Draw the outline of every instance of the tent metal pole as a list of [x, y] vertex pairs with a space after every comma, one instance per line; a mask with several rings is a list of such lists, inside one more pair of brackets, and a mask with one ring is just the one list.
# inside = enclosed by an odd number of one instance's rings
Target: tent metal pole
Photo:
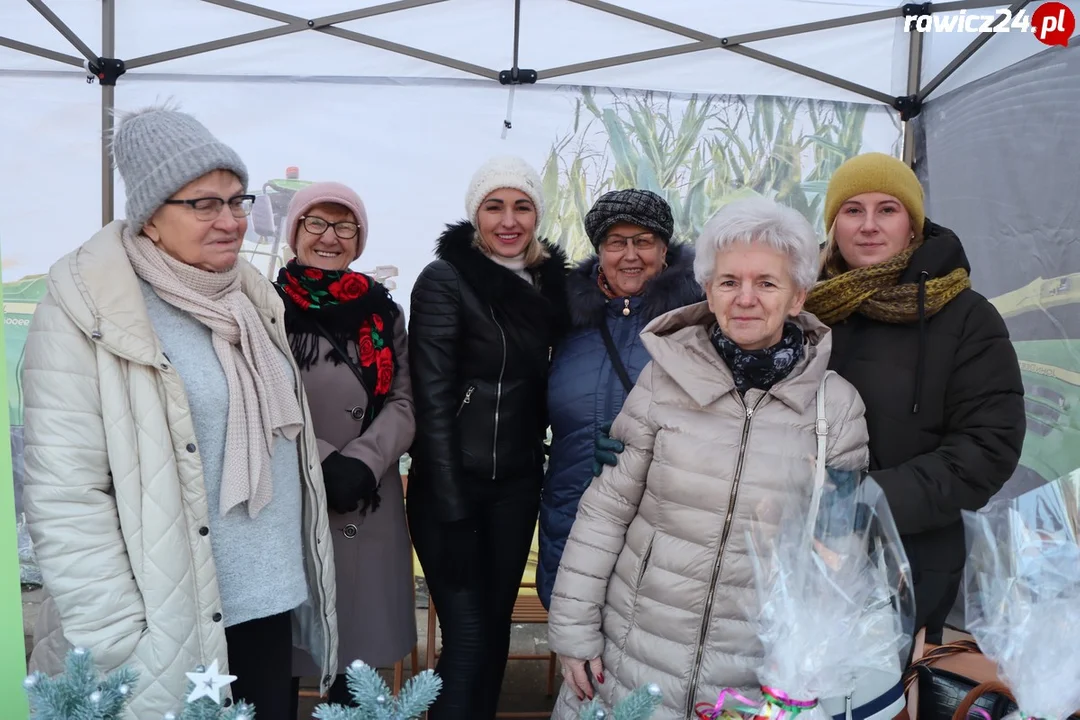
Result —
[[[795, 35], [902, 17], [904, 12], [901, 7], [801, 24], [725, 37], [722, 44], [726, 46]], [[700, 41], [718, 41], [719, 37], [642, 13], [611, 4], [602, 0], [569, 0], [574, 3]], [[984, 0], [957, 0], [953, 2], [936, 3], [932, 5], [933, 12], [947, 12], [993, 6], [1000, 3]]]
[[370, 46], [459, 70], [463, 72], [498, 81], [499, 72], [495, 70], [427, 51], [336, 27], [325, 27], [316, 30], [322, 33]]
[[308, 20], [297, 16], [246, 3], [241, 0], [202, 0], [202, 2], [289, 24], [298, 22], [311, 29], [342, 23], [365, 18], [449, 1], [447, 0], [398, 0], [357, 10], [319, 17]]
[[355, 42], [452, 68], [489, 79], [498, 79], [497, 71], [448, 57], [337, 27], [333, 24], [429, 5], [448, 0], [401, 0], [354, 11], [311, 19], [306, 19], [296, 16], [255, 6], [238, 0], [201, 0], [206, 3], [285, 23], [277, 27], [131, 59], [125, 63], [127, 69], [137, 68], [230, 47], [307, 30], [313, 30]]
[[521, 17], [521, 0], [515, 0], [514, 21], [513, 55], [512, 68], [518, 68], [519, 64], [520, 21]]
[[740, 45], [735, 47], [726, 48], [732, 52], [761, 61], [851, 92], [862, 95], [886, 104], [890, 104], [895, 100], [892, 96], [865, 86], [789, 61], [755, 49]]
[[546, 79], [627, 64], [697, 52], [721, 47], [719, 41], [704, 41], [702, 42], [693, 42], [670, 47], [621, 55], [546, 69], [538, 71], [539, 78]]
[[891, 106], [896, 98], [892, 96], [873, 89], [772, 55], [755, 49], [740, 45], [725, 47], [718, 42], [698, 42], [672, 47], [608, 58], [538, 71], [539, 76], [545, 79], [637, 62], [716, 48], [720, 48], [803, 75], [872, 99]]
[[[993, 37], [993, 33], [980, 33], [969, 45], [940, 72], [921, 89], [918, 95], [919, 102], [923, 101], [947, 79], [980, 48]], [[1031, 0], [1019, 0], [1010, 6], [1010, 17], [1014, 17], [1017, 11], [1029, 4]]]
[[[102, 227], [113, 221], [115, 184], [111, 143], [114, 125], [115, 84], [102, 83], [101, 116], [101, 174], [102, 196]], [[102, 57], [115, 58], [115, 0], [102, 0]]]
[[6, 37], [0, 36], [0, 46], [7, 47], [11, 49], [47, 59], [81, 68], [84, 66], [84, 61], [78, 58], [48, 49], [14, 40]]
[[[921, 74], [924, 32], [910, 33], [907, 83], [907, 96], [918, 96]], [[903, 153], [903, 161], [909, 166], [913, 166], [915, 146], [914, 139], [914, 127], [913, 122], [910, 118], [904, 124], [902, 155]]]
[[28, 0], [29, 4], [32, 6], [86, 58], [89, 62], [96, 62], [98, 58], [82, 40], [45, 4], [44, 0]]
[[295, 33], [308, 29], [305, 24], [289, 24], [207, 42], [134, 58], [124, 62], [127, 68], [131, 69], [210, 52], [270, 38]]

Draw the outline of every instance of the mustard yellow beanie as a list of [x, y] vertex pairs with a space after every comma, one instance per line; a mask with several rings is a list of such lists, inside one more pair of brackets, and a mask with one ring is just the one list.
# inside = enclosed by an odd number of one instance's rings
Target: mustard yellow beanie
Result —
[[829, 181], [825, 202], [825, 231], [830, 230], [841, 205], [853, 196], [869, 192], [879, 192], [896, 197], [904, 206], [910, 215], [913, 232], [921, 238], [925, 220], [924, 191], [914, 171], [900, 160], [882, 153], [866, 153], [850, 159], [840, 166]]

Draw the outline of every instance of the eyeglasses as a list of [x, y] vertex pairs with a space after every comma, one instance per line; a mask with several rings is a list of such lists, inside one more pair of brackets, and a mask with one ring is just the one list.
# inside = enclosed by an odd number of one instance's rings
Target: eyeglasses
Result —
[[304, 228], [310, 233], [317, 235], [323, 235], [329, 228], [333, 228], [338, 238], [343, 239], [351, 239], [357, 236], [359, 227], [356, 223], [345, 221], [330, 223], [324, 219], [316, 216], [301, 216]]
[[215, 220], [220, 214], [223, 207], [227, 204], [233, 217], [240, 218], [248, 216], [251, 212], [255, 199], [255, 195], [237, 195], [227, 200], [217, 197], [207, 197], [192, 199], [166, 199], [163, 204], [178, 205], [185, 205], [192, 208], [197, 219], [202, 220]]
[[615, 234], [609, 235], [603, 240], [602, 246], [605, 251], [613, 253], [620, 253], [625, 251], [631, 243], [637, 251], [645, 251], [653, 249], [656, 245], [658, 241], [654, 233], [650, 232], [644, 232], [628, 237]]

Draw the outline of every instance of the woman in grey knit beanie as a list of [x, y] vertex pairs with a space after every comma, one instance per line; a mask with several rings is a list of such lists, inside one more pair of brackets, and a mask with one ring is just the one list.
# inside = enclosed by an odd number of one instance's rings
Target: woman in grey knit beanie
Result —
[[333, 562], [317, 443], [306, 417], [306, 402], [284, 329], [282, 305], [270, 281], [239, 256], [253, 197], [246, 194], [247, 170], [237, 153], [189, 115], [170, 108], [153, 107], [123, 116], [111, 144], [126, 192], [127, 219], [112, 222], [49, 270], [48, 293], [36, 310], [25, 349], [26, 513], [50, 600], [43, 609], [30, 666], [48, 674], [59, 672], [68, 643], [87, 649], [101, 668], [129, 665], [140, 674], [126, 718], [158, 717], [182, 711], [188, 694], [188, 672], [215, 662], [221, 672], [236, 676], [227, 699], [255, 704], [260, 720], [285, 720], [289, 705], [294, 618], [306, 648], [320, 663], [324, 688], [337, 666]]

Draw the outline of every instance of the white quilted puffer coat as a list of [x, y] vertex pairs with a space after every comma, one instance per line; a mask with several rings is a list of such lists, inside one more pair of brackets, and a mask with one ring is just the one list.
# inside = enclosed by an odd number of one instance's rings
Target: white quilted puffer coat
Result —
[[[626, 444], [617, 467], [605, 469], [584, 494], [557, 575], [549, 618], [550, 647], [558, 654], [580, 659], [602, 658], [604, 683], [594, 685], [603, 701], [612, 706], [640, 685], [656, 682], [664, 696], [653, 720], [693, 719], [695, 702], [715, 703], [721, 690], [730, 686], [754, 694], [762, 648], [749, 621], [757, 603], [746, 535], [753, 517], [787, 492], [809, 495], [816, 452], [816, 396], [830, 357], [830, 330], [805, 312], [795, 319], [808, 338], [804, 356], [790, 375], [765, 392], [751, 388], [741, 399], [729, 370], [707, 335], [715, 321], [705, 302], [663, 314], [646, 327], [641, 337], [653, 361], [644, 369], [610, 432]], [[859, 470], [869, 463], [863, 403], [853, 387], [836, 374], [827, 380], [828, 466]], [[553, 718], [576, 719], [578, 701], [564, 684]]]
[[[141, 676], [125, 720], [143, 720], [182, 710], [188, 681], [185, 673], [216, 659], [222, 672], [227, 672], [228, 660], [217, 579], [209, 538], [199, 532], [209, 521], [200, 457], [186, 448], [196, 437], [183, 383], [158, 344], [136, 277], [120, 241], [124, 221], [115, 221], [50, 268], [46, 294], [34, 314], [26, 344], [23, 375], [25, 415], [25, 508], [48, 599], [42, 606], [30, 668], [52, 675], [62, 670], [65, 653], [74, 645], [88, 649], [101, 670], [131, 665]], [[332, 546], [317, 446], [310, 424], [306, 422], [299, 442], [304, 486], [303, 523], [306, 573], [310, 588], [308, 601], [294, 612], [294, 642], [310, 649], [323, 668], [324, 692], [337, 670], [337, 626]], [[292, 361], [283, 321], [283, 307], [270, 281], [241, 259], [242, 288], [259, 313], [274, 344]], [[306, 419], [309, 407], [301, 389], [299, 400]]]

